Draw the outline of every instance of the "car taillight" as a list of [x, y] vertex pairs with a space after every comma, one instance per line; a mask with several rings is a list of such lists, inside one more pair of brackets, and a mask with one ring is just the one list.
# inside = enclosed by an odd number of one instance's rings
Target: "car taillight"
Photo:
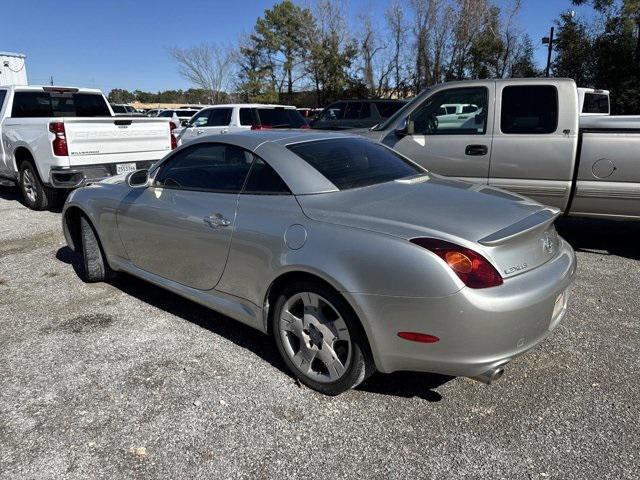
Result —
[[59, 156], [68, 156], [68, 149], [66, 137], [65, 127], [63, 122], [51, 122], [49, 125], [49, 131], [55, 135], [55, 138], [53, 139], [52, 146], [54, 155]]
[[175, 124], [174, 123], [170, 121], [169, 124], [170, 131], [171, 147], [172, 150], [177, 148], [177, 139], [174, 133], [173, 133], [176, 128], [177, 128]]
[[272, 127], [268, 125], [259, 125], [255, 124], [251, 126], [251, 130], [268, 130], [272, 129]]
[[487, 259], [473, 250], [445, 241], [429, 238], [415, 238], [410, 240], [413, 243], [429, 250], [442, 258], [445, 262], [468, 287], [476, 289], [498, 286], [502, 284], [503, 280], [499, 273]]

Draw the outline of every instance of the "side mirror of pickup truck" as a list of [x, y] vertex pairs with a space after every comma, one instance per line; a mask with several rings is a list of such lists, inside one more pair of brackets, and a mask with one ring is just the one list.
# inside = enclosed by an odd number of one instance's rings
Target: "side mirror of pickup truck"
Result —
[[405, 117], [398, 123], [394, 131], [395, 135], [399, 137], [403, 137], [408, 135], [412, 135], [414, 132], [414, 122], [407, 117]]
[[135, 188], [143, 188], [148, 186], [149, 182], [149, 169], [142, 169], [129, 173], [126, 177], [126, 182], [130, 187]]

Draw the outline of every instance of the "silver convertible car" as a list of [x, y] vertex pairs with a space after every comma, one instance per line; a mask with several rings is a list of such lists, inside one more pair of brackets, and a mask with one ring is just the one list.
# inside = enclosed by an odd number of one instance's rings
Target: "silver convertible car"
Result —
[[375, 371], [412, 370], [471, 377], [488, 384], [500, 378], [508, 361], [537, 345], [556, 327], [566, 312], [567, 291], [575, 272], [575, 256], [570, 246], [557, 235], [553, 223], [558, 211], [498, 189], [451, 180], [430, 173], [389, 148], [360, 137], [321, 132], [265, 131], [201, 138], [174, 151], [150, 169], [107, 179], [72, 192], [63, 210], [63, 228], [69, 247], [83, 255], [85, 281], [102, 281], [119, 271], [140, 277], [272, 335], [285, 364], [302, 383], [331, 396], [356, 386]]

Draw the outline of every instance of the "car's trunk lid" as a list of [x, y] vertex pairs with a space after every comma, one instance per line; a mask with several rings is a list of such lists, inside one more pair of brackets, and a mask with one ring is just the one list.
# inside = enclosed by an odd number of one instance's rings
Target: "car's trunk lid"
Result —
[[552, 224], [559, 211], [541, 205], [523, 197], [487, 186], [451, 180], [429, 174], [367, 187], [323, 194], [298, 196], [303, 211], [312, 219], [375, 231], [408, 239], [418, 237], [438, 238], [472, 248], [487, 257], [504, 277], [515, 275], [533, 269], [549, 260], [558, 250], [559, 239]]

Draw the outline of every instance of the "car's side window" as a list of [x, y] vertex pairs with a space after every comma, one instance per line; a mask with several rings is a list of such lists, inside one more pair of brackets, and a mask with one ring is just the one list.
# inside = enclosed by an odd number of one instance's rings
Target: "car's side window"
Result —
[[339, 102], [329, 106], [322, 113], [318, 121], [329, 121], [342, 119], [344, 115], [347, 104], [343, 102]]
[[191, 124], [196, 127], [203, 127], [207, 125], [211, 111], [212, 110], [204, 110], [195, 115], [196, 116], [191, 120]]
[[254, 157], [255, 159], [253, 163], [246, 183], [242, 193], [247, 194], [267, 194], [271, 195], [278, 194], [291, 194], [290, 190], [286, 184], [274, 169], [260, 158]]
[[488, 90], [484, 87], [468, 87], [443, 90], [427, 98], [425, 102], [410, 115], [409, 119], [413, 124], [414, 133], [421, 135], [480, 135], [486, 133], [487, 121]]
[[360, 114], [362, 106], [362, 103], [358, 102], [351, 102], [353, 103], [348, 103], [344, 111], [344, 120], [356, 120], [361, 118]]
[[240, 108], [239, 114], [240, 118], [240, 124], [244, 126], [249, 126], [254, 124], [252, 112], [253, 111], [249, 108]]
[[232, 113], [232, 108], [215, 108], [217, 109], [212, 109], [207, 126], [227, 126], [230, 124]]
[[558, 123], [558, 96], [556, 86], [548, 85], [528, 85], [524, 86], [507, 86], [502, 91], [500, 127], [503, 134], [548, 134], [556, 131]]
[[159, 167], [154, 179], [153, 186], [175, 189], [222, 192], [227, 193], [239, 193], [242, 189], [253, 160], [253, 155], [242, 148], [230, 145], [211, 143], [193, 145], [177, 152]]

